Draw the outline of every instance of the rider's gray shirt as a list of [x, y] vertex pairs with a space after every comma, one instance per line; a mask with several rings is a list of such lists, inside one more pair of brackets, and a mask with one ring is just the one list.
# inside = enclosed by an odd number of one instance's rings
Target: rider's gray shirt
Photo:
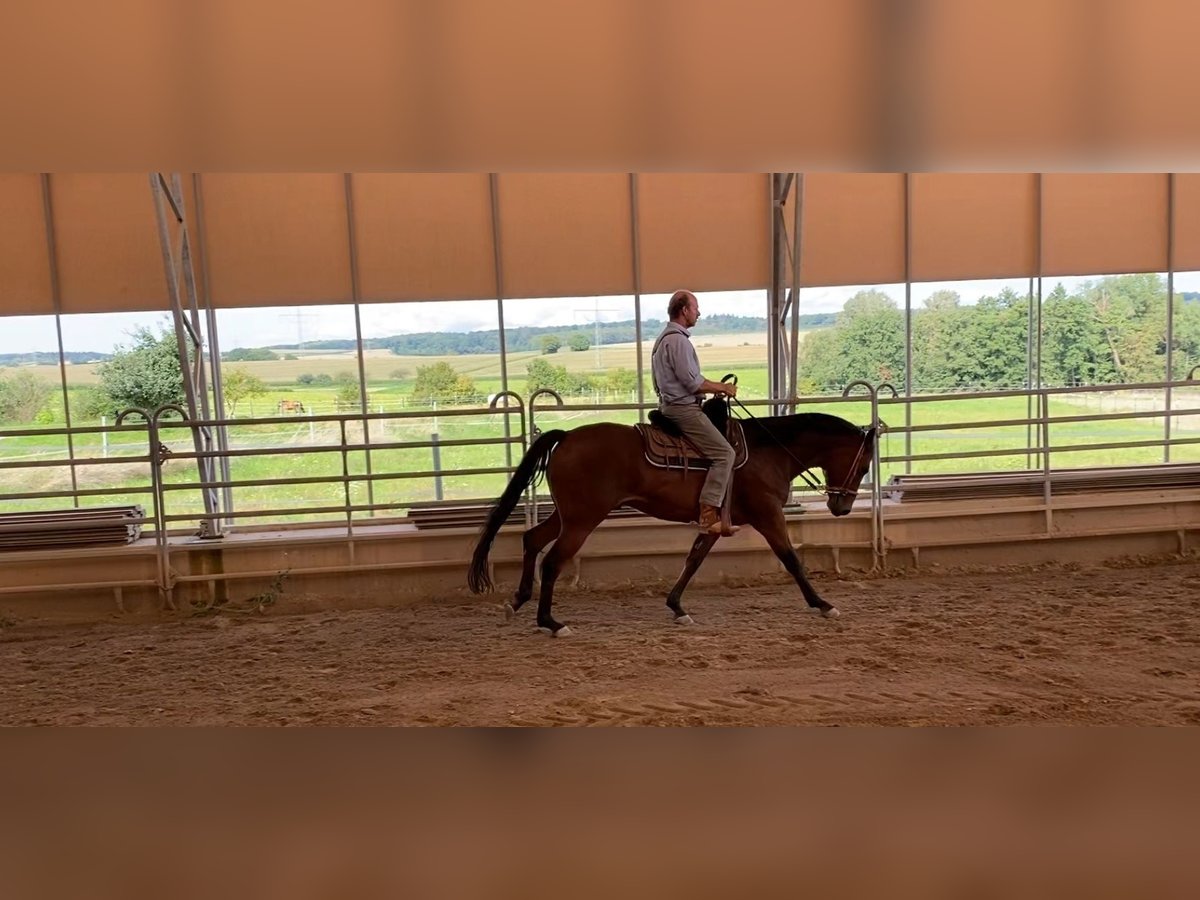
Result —
[[652, 355], [652, 376], [661, 402], [665, 404], [694, 404], [702, 401], [698, 393], [704, 380], [700, 372], [698, 358], [690, 339], [690, 334], [684, 327], [674, 322], [669, 322], [656, 342], [656, 348]]

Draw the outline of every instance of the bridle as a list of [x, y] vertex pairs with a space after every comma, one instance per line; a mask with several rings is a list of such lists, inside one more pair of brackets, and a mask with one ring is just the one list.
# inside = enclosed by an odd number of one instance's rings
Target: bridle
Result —
[[845, 480], [840, 487], [830, 488], [827, 483], [823, 485], [811, 474], [812, 466], [805, 464], [765, 426], [753, 414], [747, 407], [734, 397], [728, 397], [729, 402], [737, 404], [748, 418], [758, 421], [760, 429], [765, 433], [801, 468], [799, 477], [814, 491], [832, 497], [857, 496], [857, 489], [851, 489], [849, 485], [855, 474], [864, 455], [868, 453], [873, 441], [875, 430], [873, 426], [865, 426], [861, 428], [863, 437], [855, 457], [847, 472]]
[[858, 468], [860, 462], [873, 440], [873, 427], [862, 427], [863, 438], [853, 462], [847, 471], [846, 479], [842, 486], [837, 488], [829, 488], [827, 484], [823, 491], [811, 482], [807, 471], [802, 471], [801, 475], [810, 486], [830, 496], [857, 496], [857, 489], [850, 489], [848, 486]]

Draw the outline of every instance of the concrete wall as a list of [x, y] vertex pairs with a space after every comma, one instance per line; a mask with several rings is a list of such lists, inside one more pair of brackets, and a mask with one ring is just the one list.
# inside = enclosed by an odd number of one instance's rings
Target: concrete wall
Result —
[[[417, 531], [407, 525], [357, 527], [352, 538], [339, 528], [232, 534], [217, 542], [190, 538], [171, 539], [169, 557], [178, 614], [190, 614], [196, 605], [229, 604], [242, 608], [278, 600], [285, 609], [385, 606], [467, 594], [464, 575], [476, 537], [475, 529]], [[884, 568], [893, 569], [1034, 564], [1054, 561], [1088, 563], [1123, 557], [1189, 552], [1200, 548], [1200, 494], [1194, 491], [1139, 491], [1058, 498], [1049, 509], [1028, 499], [884, 504]], [[158, 563], [152, 540], [101, 550], [27, 552], [0, 556], [0, 618], [12, 621], [91, 621], [163, 615], [166, 599], [154, 585]], [[561, 583], [624, 588], [645, 583], [663, 591], [677, 577], [695, 535], [690, 528], [655, 520], [631, 519], [608, 522], [594, 533]], [[788, 521], [792, 540], [812, 572], [867, 571], [873, 566], [870, 515], [862, 510], [838, 520], [816, 507]], [[721, 540], [697, 575], [697, 585], [784, 572], [759, 534], [745, 528], [737, 537]], [[520, 573], [521, 529], [513, 528], [499, 534], [491, 555], [498, 588], [495, 603], [511, 594]]]

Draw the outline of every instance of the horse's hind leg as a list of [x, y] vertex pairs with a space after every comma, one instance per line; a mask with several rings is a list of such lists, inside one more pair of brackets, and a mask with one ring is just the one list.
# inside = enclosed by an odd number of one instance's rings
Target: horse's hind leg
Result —
[[557, 509], [548, 518], [525, 532], [523, 538], [523, 565], [521, 579], [513, 600], [506, 610], [506, 614], [510, 616], [532, 597], [532, 590], [538, 554], [558, 536], [561, 526], [561, 521]]
[[718, 539], [720, 535], [701, 534], [696, 539], [685, 562], [684, 568], [679, 578], [667, 597], [666, 603], [674, 615], [674, 621], [678, 624], [693, 624], [693, 620], [683, 609], [680, 602], [681, 597], [690, 581]]
[[764, 521], [751, 523], [762, 535], [778, 558], [797, 583], [808, 606], [820, 611], [822, 616], [834, 618], [840, 614], [836, 608], [821, 598], [808, 580], [801, 562], [790, 542], [782, 509], [776, 509], [766, 516]]
[[580, 522], [564, 521], [561, 533], [542, 561], [540, 593], [537, 614], [537, 626], [555, 636], [565, 636], [571, 633], [568, 628], [555, 620], [552, 616], [553, 589], [563, 567], [575, 556], [590, 534], [603, 519], [605, 514], [601, 514], [588, 521]]

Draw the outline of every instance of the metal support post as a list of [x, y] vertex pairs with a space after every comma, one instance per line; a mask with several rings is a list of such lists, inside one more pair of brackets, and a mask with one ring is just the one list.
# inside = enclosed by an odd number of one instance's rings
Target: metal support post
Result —
[[[176, 337], [188, 418], [193, 423], [211, 419], [204, 363], [205, 352], [188, 230], [184, 212], [182, 183], [178, 173], [172, 175], [170, 181], [160, 173], [150, 174], [150, 185], [154, 202], [164, 266]], [[199, 535], [204, 538], [218, 538], [222, 536], [219, 517], [220, 495], [214, 485], [218, 480], [214, 471], [212, 452], [214, 448], [213, 433], [207, 424], [192, 424], [192, 432], [206, 517], [200, 521]], [[172, 218], [178, 237], [178, 253], [172, 242]], [[187, 308], [183, 295], [186, 290]]]

